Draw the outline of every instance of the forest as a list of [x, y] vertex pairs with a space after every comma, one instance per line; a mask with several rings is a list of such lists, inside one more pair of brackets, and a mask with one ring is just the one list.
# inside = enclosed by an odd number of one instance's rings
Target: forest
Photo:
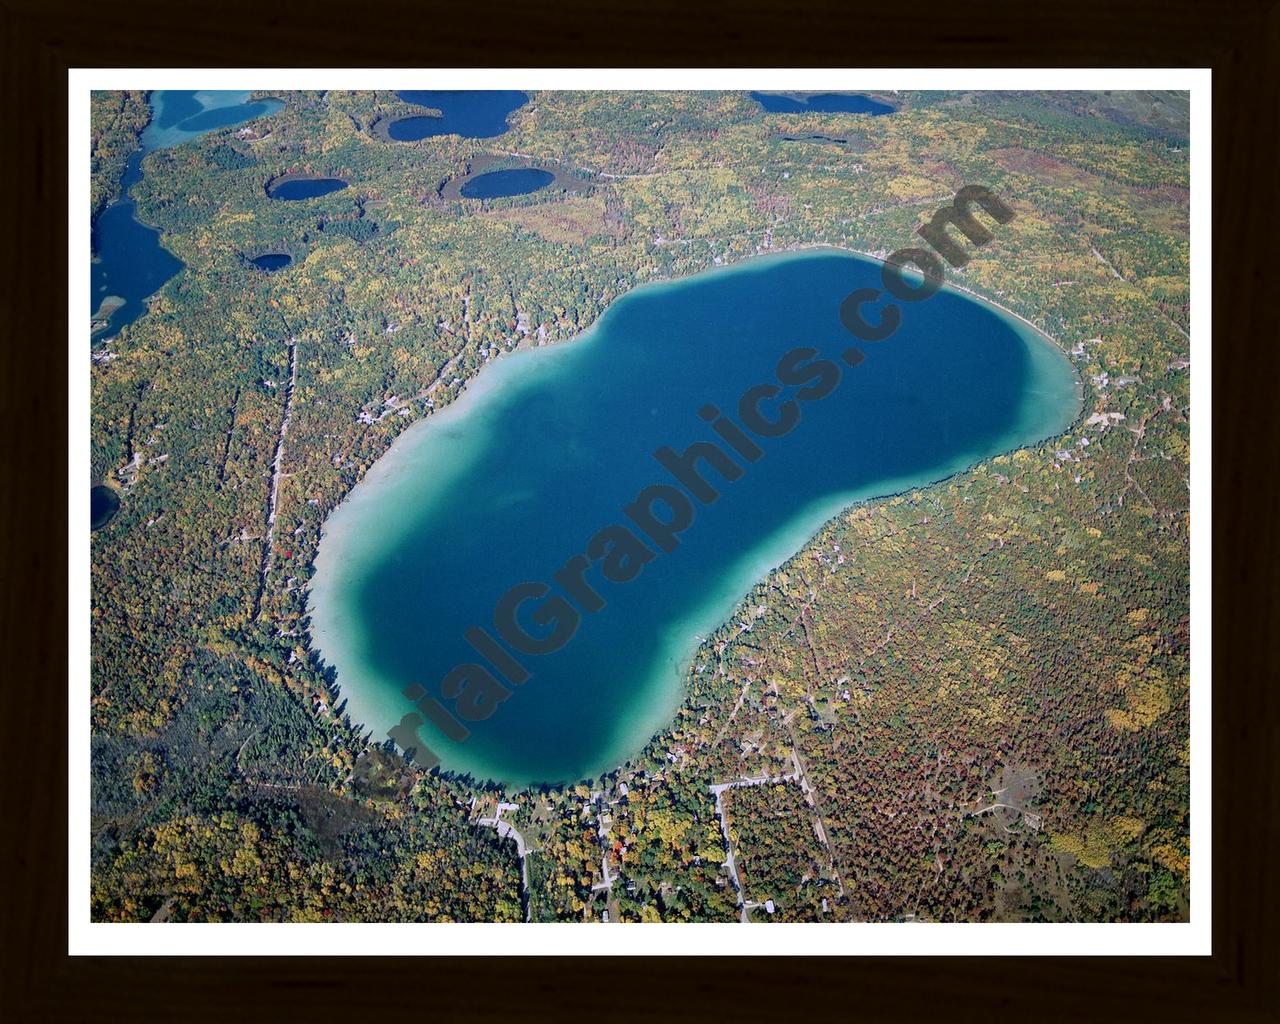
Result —
[[94, 219], [108, 205], [120, 196], [122, 175], [129, 158], [138, 147], [138, 138], [151, 117], [145, 94], [141, 92], [112, 92], [98, 91], [91, 94], [90, 120], [91, 124], [91, 208]]

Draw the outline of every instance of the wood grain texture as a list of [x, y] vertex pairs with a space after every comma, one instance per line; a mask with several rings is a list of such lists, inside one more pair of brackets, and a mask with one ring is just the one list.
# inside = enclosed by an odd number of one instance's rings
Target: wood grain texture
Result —
[[[12, 1021], [224, 1020], [233, 1015], [290, 1019], [408, 1015], [436, 1020], [544, 1017], [655, 1020], [791, 1020], [803, 1013], [861, 1019], [1259, 1021], [1280, 1019], [1276, 868], [1280, 802], [1276, 687], [1280, 679], [1276, 575], [1277, 379], [1274, 304], [1277, 298], [1276, 138], [1280, 10], [1275, 2], [1114, 2], [850, 5], [754, 2], [697, 7], [683, 2], [518, 2], [435, 10], [400, 0], [368, 6], [132, 3], [121, 5], [9, 0], [0, 6], [0, 83], [9, 151], [0, 165], [7, 216], [0, 410], [10, 470], [0, 502], [5, 527], [0, 562], [4, 635], [8, 651], [1, 744], [5, 753], [2, 925], [6, 950], [0, 1014]], [[1214, 70], [1214, 865], [1214, 956], [1191, 960], [769, 959], [550, 961], [379, 959], [69, 959], [66, 955], [66, 403], [66, 69], [77, 66], [256, 66], [1212, 66]]]

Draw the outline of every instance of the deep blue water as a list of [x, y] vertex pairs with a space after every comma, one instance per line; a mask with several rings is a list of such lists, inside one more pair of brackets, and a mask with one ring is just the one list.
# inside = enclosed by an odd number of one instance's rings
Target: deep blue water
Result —
[[108, 206], [93, 223], [92, 236], [96, 259], [91, 264], [91, 290], [90, 313], [97, 311], [103, 299], [111, 295], [123, 298], [126, 302], [110, 316], [107, 327], [94, 338], [114, 334], [143, 315], [146, 310], [146, 299], [156, 292], [183, 267], [182, 262], [161, 246], [159, 232], [135, 219], [135, 203], [128, 197], [129, 190], [141, 179], [141, 162], [145, 151], [139, 149], [130, 157], [122, 178], [122, 193], [125, 197]]
[[99, 485], [92, 488], [90, 494], [91, 516], [91, 529], [96, 530], [107, 524], [116, 514], [120, 505], [120, 500], [116, 491], [104, 485]]
[[468, 138], [491, 138], [502, 134], [508, 129], [507, 118], [514, 111], [528, 102], [528, 95], [519, 91], [484, 90], [462, 91], [424, 90], [400, 90], [395, 94], [404, 102], [440, 110], [443, 116], [412, 116], [395, 121], [388, 126], [388, 135], [398, 141], [414, 141], [433, 136], [453, 134]]
[[[518, 656], [531, 676], [459, 743], [426, 724], [422, 740], [452, 769], [513, 783], [575, 780], [620, 764], [668, 721], [680, 699], [684, 668], [702, 636], [727, 619], [755, 581], [801, 547], [823, 521], [851, 502], [935, 481], [986, 457], [1059, 433], [1070, 425], [1078, 408], [1074, 378], [1063, 352], [988, 306], [949, 290], [902, 310], [902, 326], [891, 339], [861, 344], [866, 360], [851, 368], [841, 358], [854, 341], [838, 320], [841, 301], [852, 288], [880, 286], [878, 263], [826, 251], [766, 258], [638, 290], [616, 301], [585, 338], [507, 356], [488, 367], [458, 404], [415, 425], [371, 471], [325, 525], [311, 591], [312, 636], [327, 662], [335, 667], [353, 718], [373, 728], [376, 740], [414, 708], [402, 688], [417, 683], [452, 710], [458, 705], [441, 685], [452, 667], [480, 660], [462, 637], [472, 625], [494, 631], [495, 604], [522, 581], [547, 581], [577, 553], [590, 555], [586, 578], [607, 605], [591, 614], [580, 597], [558, 610], [542, 597], [524, 606], [522, 624], [541, 638], [557, 623], [531, 621], [537, 611], [582, 619], [575, 636], [557, 653]], [[774, 382], [783, 353], [800, 346], [815, 347], [841, 379], [829, 396], [796, 403], [801, 422], [784, 438], [751, 437], [764, 454], [755, 464], [719, 445], [743, 471], [732, 483], [700, 464], [719, 501], [688, 501], [697, 511], [669, 554], [646, 542], [651, 560], [633, 582], [608, 582], [588, 541], [610, 523], [641, 533], [622, 510], [649, 485], [676, 483], [653, 453], [718, 438], [699, 413], [710, 404], [744, 424], [738, 399], [754, 385]], [[773, 419], [798, 390], [790, 384], [761, 407]]]
[[854, 113], [874, 115], [883, 115], [893, 113], [894, 107], [858, 94], [822, 94], [812, 95], [803, 100], [798, 100], [792, 97], [769, 93], [752, 92], [751, 96], [769, 113], [807, 113], [812, 112], [835, 113]]
[[426, 115], [414, 115], [394, 121], [387, 128], [388, 136], [397, 141], [417, 141], [424, 138], [449, 133], [441, 129], [442, 119]]
[[462, 196], [473, 199], [499, 198], [531, 193], [546, 187], [554, 180], [554, 174], [537, 168], [520, 168], [484, 173], [468, 180], [461, 187], [460, 191]]
[[271, 186], [268, 193], [273, 200], [296, 201], [320, 197], [349, 187], [344, 180], [333, 178], [303, 178], [283, 181]]
[[268, 253], [254, 258], [250, 261], [260, 269], [269, 272], [273, 272], [289, 266], [293, 259], [288, 254]]
[[181, 90], [156, 92], [151, 95], [152, 121], [142, 134], [140, 147], [130, 158], [121, 177], [121, 198], [106, 208], [93, 223], [92, 234], [95, 258], [91, 264], [90, 313], [96, 313], [105, 297], [116, 296], [126, 301], [110, 317], [105, 328], [93, 334], [94, 341], [106, 339], [142, 316], [146, 310], [146, 301], [183, 267], [182, 262], [161, 246], [159, 232], [138, 221], [130, 190], [142, 178], [142, 161], [148, 152], [199, 138], [211, 131], [260, 117], [283, 107], [278, 99], [247, 102], [247, 92], [201, 92]]

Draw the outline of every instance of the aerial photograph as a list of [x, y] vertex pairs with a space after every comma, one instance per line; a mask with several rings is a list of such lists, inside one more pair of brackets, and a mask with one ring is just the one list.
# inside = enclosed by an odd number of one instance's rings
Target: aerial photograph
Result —
[[440, 89], [93, 91], [89, 103], [89, 240], [89, 337], [78, 314], [72, 372], [88, 376], [88, 506], [87, 674], [87, 823], [71, 835], [86, 855], [91, 923], [1185, 923], [1191, 920], [1191, 107], [1189, 91]]

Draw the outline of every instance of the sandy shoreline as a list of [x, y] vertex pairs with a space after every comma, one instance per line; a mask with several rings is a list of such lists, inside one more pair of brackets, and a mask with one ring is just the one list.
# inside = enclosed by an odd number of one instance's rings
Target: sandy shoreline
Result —
[[[1070, 351], [1065, 346], [1043, 329], [1027, 318], [999, 302], [972, 289], [945, 278], [942, 287], [961, 292], [979, 301], [1002, 311], [1020, 321], [1063, 352]], [[837, 251], [861, 256], [883, 265], [887, 264], [887, 258], [876, 253], [830, 243], [805, 243], [798, 245], [770, 251], [780, 253], [819, 250]], [[768, 255], [768, 252], [757, 255]]]

